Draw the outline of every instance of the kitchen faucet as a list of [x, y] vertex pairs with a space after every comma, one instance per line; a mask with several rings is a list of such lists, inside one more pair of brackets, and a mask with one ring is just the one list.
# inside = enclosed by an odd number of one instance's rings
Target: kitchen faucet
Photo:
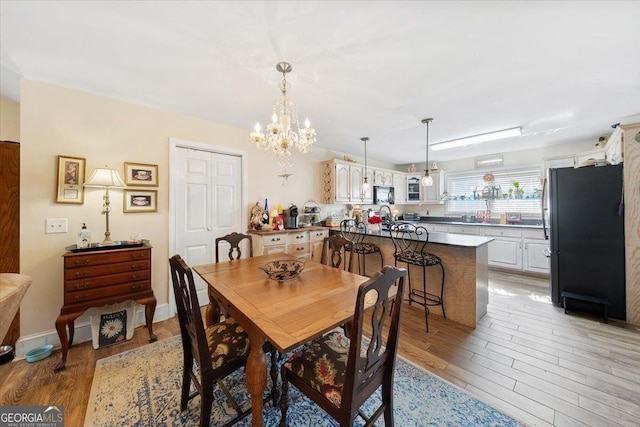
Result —
[[[384, 204], [386, 205], [382, 205], [379, 210], [380, 217], [383, 218], [383, 224], [389, 224], [387, 223], [391, 222], [392, 216], [392, 212], [389, 205]], [[389, 212], [388, 216], [384, 215], [385, 216], [382, 215], [383, 209], [385, 209]]]

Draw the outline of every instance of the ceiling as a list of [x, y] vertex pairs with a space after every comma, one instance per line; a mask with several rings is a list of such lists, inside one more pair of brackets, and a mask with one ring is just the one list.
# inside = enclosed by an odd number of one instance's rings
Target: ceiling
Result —
[[395, 164], [420, 163], [425, 157], [426, 129], [420, 119], [433, 116], [429, 144], [522, 125], [523, 136], [485, 144], [429, 153], [430, 160], [442, 161], [589, 140], [612, 133], [611, 125], [640, 113], [640, 2], [594, 1], [517, 2], [335, 1], [84, 1], [0, 1], [0, 80], [2, 93], [18, 100], [21, 77], [148, 105], [251, 130], [256, 121], [268, 122], [282, 76], [274, 69], [277, 61], [291, 62], [289, 95], [296, 103], [302, 120], [307, 115], [318, 134], [317, 146], [363, 157], [362, 136], [368, 136], [368, 158]]

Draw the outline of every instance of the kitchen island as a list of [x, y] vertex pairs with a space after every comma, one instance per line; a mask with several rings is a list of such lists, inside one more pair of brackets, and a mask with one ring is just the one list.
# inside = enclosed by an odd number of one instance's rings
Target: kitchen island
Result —
[[[441, 258], [445, 273], [444, 302], [447, 319], [475, 328], [478, 320], [486, 314], [488, 301], [488, 245], [493, 239], [489, 237], [433, 232], [429, 232], [429, 241], [425, 250]], [[385, 265], [394, 265], [394, 247], [389, 231], [379, 231], [365, 236], [364, 241], [378, 245], [381, 249]], [[427, 289], [436, 290], [441, 282], [441, 270], [437, 268], [427, 268]], [[409, 271], [413, 286], [422, 286], [422, 269], [412, 266]], [[366, 263], [366, 274], [371, 277], [379, 267], [379, 263], [372, 261]], [[430, 307], [430, 314], [442, 315], [441, 306]], [[406, 264], [400, 262], [399, 267], [406, 268]], [[408, 293], [408, 285], [404, 288]], [[339, 233], [335, 228], [332, 232]]]

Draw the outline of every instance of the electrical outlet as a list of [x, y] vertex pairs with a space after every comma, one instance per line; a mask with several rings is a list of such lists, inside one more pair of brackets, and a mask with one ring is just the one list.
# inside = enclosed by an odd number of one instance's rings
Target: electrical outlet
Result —
[[67, 233], [68, 229], [68, 222], [67, 218], [46, 218], [45, 221], [45, 234], [58, 233]]

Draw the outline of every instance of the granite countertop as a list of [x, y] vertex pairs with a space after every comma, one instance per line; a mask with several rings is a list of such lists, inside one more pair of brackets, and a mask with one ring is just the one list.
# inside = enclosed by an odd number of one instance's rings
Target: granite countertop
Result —
[[[437, 244], [472, 248], [476, 248], [489, 243], [495, 239], [492, 237], [485, 237], [481, 236], [457, 234], [437, 232], [428, 232], [428, 244]], [[382, 230], [378, 232], [365, 233], [367, 236], [391, 239], [390, 231]], [[339, 228], [332, 227], [332, 230], [339, 231]]]
[[429, 223], [436, 224], [458, 225], [473, 226], [483, 226], [517, 228], [525, 228], [542, 229], [542, 225], [541, 220], [532, 220], [524, 219], [521, 223], [511, 224], [501, 224], [498, 222], [480, 223], [482, 222], [465, 222], [460, 219], [462, 218], [454, 217], [420, 217], [420, 220], [408, 220], [407, 222]]
[[316, 226], [307, 226], [305, 227], [300, 227], [296, 229], [292, 229], [270, 230], [248, 230], [248, 233], [262, 235], [276, 234], [287, 233], [292, 233], [306, 231], [319, 230], [323, 230], [328, 229], [328, 227]]

